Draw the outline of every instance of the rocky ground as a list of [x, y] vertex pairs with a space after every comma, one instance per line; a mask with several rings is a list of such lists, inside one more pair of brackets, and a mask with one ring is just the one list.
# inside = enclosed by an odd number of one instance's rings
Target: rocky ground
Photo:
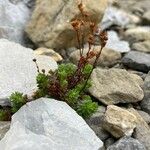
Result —
[[[98, 110], [89, 120], [84, 120], [79, 116], [66, 103], [51, 99], [43, 98], [29, 103], [21, 108], [17, 113], [13, 115], [11, 122], [0, 122], [0, 150], [61, 150], [86, 150], [96, 150], [100, 149], [107, 150], [150, 150], [150, 9], [150, 0], [123, 0], [109, 1], [108, 6], [105, 0], [96, 0], [92, 1], [88, 0], [84, 3], [102, 28], [108, 31], [108, 41], [106, 46], [102, 53], [97, 66], [94, 70], [91, 76], [93, 84], [88, 93], [98, 102], [99, 106]], [[36, 77], [37, 73], [35, 64], [32, 61], [33, 57], [37, 59], [40, 69], [51, 70], [57, 69], [59, 63], [72, 62], [76, 64], [79, 59], [79, 50], [77, 50], [73, 32], [68, 24], [70, 19], [74, 18], [78, 11], [72, 0], [65, 1], [59, 0], [58, 2], [50, 0], [37, 0], [37, 3], [33, 0], [4, 0], [0, 2], [0, 97], [0, 107], [10, 106], [8, 98], [12, 92], [19, 91], [30, 95], [37, 89], [36, 84]], [[96, 51], [101, 46], [96, 40]], [[87, 44], [85, 44], [85, 54], [87, 50]]]

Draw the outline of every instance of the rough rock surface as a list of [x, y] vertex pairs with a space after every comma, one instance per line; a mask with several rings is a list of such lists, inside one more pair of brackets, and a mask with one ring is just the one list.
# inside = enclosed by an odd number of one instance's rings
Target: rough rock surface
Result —
[[143, 111], [139, 110], [137, 110], [140, 115], [144, 120], [147, 124], [150, 124], [150, 115], [147, 113]]
[[13, 150], [11, 149], [20, 150], [48, 150], [52, 149], [57, 150], [71, 150], [69, 149], [78, 150], [97, 150], [103, 148], [103, 143], [95, 134], [81, 117], [70, 107], [64, 102], [57, 101], [53, 99], [42, 98], [35, 101], [28, 103], [19, 110], [12, 118], [11, 126], [10, 130], [6, 134], [6, 135], [0, 142], [0, 148], [4, 150]]
[[33, 61], [32, 61], [35, 57], [37, 58], [37, 62], [39, 65], [40, 69], [43, 69], [48, 70], [53, 69], [53, 70], [57, 69], [57, 63], [52, 59], [46, 56], [37, 56], [39, 57], [34, 56], [33, 51], [32, 49], [25, 48], [20, 45], [1, 38], [0, 43], [0, 105], [7, 105], [7, 99], [12, 93], [13, 92], [17, 91], [22, 92], [25, 94], [33, 92], [36, 88], [36, 80], [37, 70], [35, 65]]
[[122, 138], [115, 143], [106, 149], [109, 150], [146, 150], [146, 148], [137, 140], [133, 138], [129, 137], [124, 137]]
[[142, 100], [144, 96], [143, 91], [140, 86], [144, 85], [143, 84], [143, 80], [138, 75], [132, 74], [122, 69], [108, 69], [110, 70], [105, 69], [95, 68], [91, 76], [91, 79], [93, 84], [91, 88], [89, 90], [91, 94], [95, 97], [101, 102], [107, 105], [115, 104], [120, 103], [128, 103], [140, 101]]
[[[75, 33], [70, 24], [70, 21], [76, 17], [79, 13], [76, 2], [71, 0], [43, 0], [37, 0], [35, 8], [31, 18], [31, 20], [28, 25], [26, 30], [30, 38], [34, 43], [40, 47], [57, 48], [57, 49], [62, 48], [66, 48], [78, 45], [75, 37]], [[91, 18], [99, 23], [102, 18], [105, 9], [107, 5], [107, 0], [96, 0], [92, 1], [90, 0], [86, 0], [85, 2], [84, 0], [84, 4], [87, 9], [86, 10], [91, 14]]]
[[37, 55], [45, 55], [51, 57], [57, 62], [59, 62], [63, 60], [62, 56], [58, 53], [56, 52], [52, 49], [43, 48], [39, 48], [37, 49], [33, 52]]
[[132, 113], [132, 114], [136, 116], [137, 119], [136, 126], [134, 133], [134, 137], [140, 142], [144, 145], [147, 150], [150, 150], [150, 128], [147, 123], [146, 123], [142, 117], [135, 109], [132, 108], [128, 110]]
[[149, 113], [150, 116], [150, 70], [149, 72], [145, 79], [144, 84], [144, 98], [141, 103], [141, 105], [142, 109], [148, 113]]
[[107, 8], [104, 15], [103, 19], [101, 23], [101, 27], [104, 29], [108, 29], [112, 26], [114, 26], [112, 25], [118, 26], [122, 28], [125, 28], [132, 20], [131, 21], [132, 17], [132, 16], [128, 14], [124, 11], [111, 6]]
[[137, 120], [136, 116], [131, 113], [130, 112], [126, 110], [121, 108], [114, 105], [109, 105], [111, 106], [107, 106], [107, 108], [104, 118], [104, 123], [103, 127], [115, 137], [118, 138], [122, 137], [126, 135], [127, 136], [131, 136], [133, 132], [133, 130], [136, 126], [136, 122]]
[[150, 53], [150, 40], [146, 40], [146, 41], [135, 43], [132, 45], [132, 49], [135, 50], [143, 52]]
[[142, 27], [137, 27], [129, 29], [125, 32], [125, 34], [126, 40], [128, 40], [132, 45], [132, 43], [141, 41], [150, 40], [150, 27], [146, 26], [140, 26]]
[[124, 65], [132, 69], [144, 72], [148, 72], [150, 69], [150, 54], [143, 53], [141, 52], [132, 51], [130, 52], [123, 57], [122, 62]]
[[13, 0], [1, 0], [0, 3], [0, 38], [5, 38], [18, 43], [23, 44], [25, 45], [27, 40], [26, 35], [25, 37], [24, 30], [26, 25], [30, 18], [31, 11], [28, 7], [27, 4], [30, 4], [26, 1], [27, 2], [20, 0], [19, 1]]
[[4, 137], [7, 131], [9, 130], [10, 126], [10, 122], [8, 121], [0, 121], [0, 140]]
[[107, 131], [103, 129], [103, 122], [104, 116], [106, 109], [104, 106], [99, 106], [97, 112], [93, 114], [90, 118], [86, 120], [87, 124], [91, 127], [96, 134], [102, 141], [106, 140], [109, 136], [110, 135]]
[[[97, 65], [100, 66], [104, 67], [109, 66], [107, 67], [112, 66], [120, 60], [121, 60], [121, 53], [118, 52], [111, 49], [105, 48], [104, 48], [98, 61]], [[79, 50], [75, 51], [70, 54], [70, 59], [73, 63], [77, 64], [79, 59], [80, 59], [80, 54]], [[93, 49], [97, 52], [100, 50], [100, 46], [97, 46]], [[88, 51], [88, 48], [87, 48], [85, 49], [84, 49], [83, 53], [84, 57]], [[91, 65], [93, 62], [94, 64], [95, 57], [94, 58], [90, 60]]]

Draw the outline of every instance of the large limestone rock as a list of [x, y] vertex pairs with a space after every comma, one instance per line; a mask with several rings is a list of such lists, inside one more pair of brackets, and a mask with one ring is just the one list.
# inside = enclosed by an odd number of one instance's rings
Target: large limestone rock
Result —
[[22, 92], [25, 94], [29, 94], [35, 90], [37, 86], [36, 87], [36, 82], [37, 70], [35, 65], [33, 61], [32, 61], [35, 57], [37, 58], [37, 62], [39, 65], [40, 70], [43, 69], [47, 71], [51, 69], [53, 70], [57, 69], [57, 64], [53, 59], [46, 56], [35, 56], [32, 49], [25, 48], [18, 44], [9, 41], [1, 38], [0, 43], [0, 105], [7, 105], [7, 103], [6, 103], [8, 98], [12, 93], [13, 92], [17, 91]]
[[[111, 49], [105, 48], [104, 48], [98, 61], [97, 65], [100, 66], [104, 67], [108, 66], [108, 67], [112, 66], [118, 62], [120, 59], [121, 61], [121, 53], [118, 52]], [[70, 55], [70, 59], [73, 63], [77, 64], [80, 58], [80, 51], [78, 50], [73, 52]], [[99, 52], [101, 47], [100, 46], [96, 46], [94, 49], [95, 52]], [[83, 52], [83, 54], [85, 57], [88, 51], [88, 48], [85, 48]], [[95, 60], [95, 56], [94, 58], [90, 60], [90, 63], [93, 64]]]
[[147, 150], [150, 150], [150, 128], [147, 123], [146, 123], [142, 117], [135, 109], [132, 108], [128, 110], [132, 113], [132, 114], [136, 116], [137, 119], [136, 126], [134, 134], [134, 137], [138, 140], [144, 145]]
[[[76, 45], [76, 38], [75, 33], [70, 24], [70, 21], [76, 17], [79, 13], [79, 10], [78, 10], [76, 1], [72, 0], [43, 0], [37, 0], [36, 3], [35, 9], [32, 16], [31, 20], [28, 25], [26, 30], [31, 40], [37, 45], [41, 47], [58, 48], [64, 48], [74, 46]], [[87, 11], [91, 14], [91, 18], [99, 23], [101, 20], [105, 9], [107, 5], [107, 0], [98, 0], [90, 1], [92, 0], [87, 0], [83, 2], [85, 6]]]
[[122, 69], [108, 69], [110, 70], [105, 69], [95, 68], [91, 76], [92, 84], [93, 82], [92, 86], [89, 91], [95, 97], [101, 102], [107, 105], [115, 104], [120, 103], [128, 103], [140, 101], [142, 100], [144, 96], [143, 91], [141, 88], [141, 87], [143, 84], [143, 80], [138, 75], [132, 74]]
[[0, 3], [0, 38], [5, 38], [18, 43], [23, 44], [25, 45], [27, 42], [28, 41], [24, 33], [25, 27], [25, 26], [29, 20], [31, 15], [31, 9], [29, 9], [28, 4], [29, 4], [29, 0], [1, 0]]
[[57, 101], [53, 99], [42, 98], [35, 101], [28, 103], [19, 110], [12, 118], [11, 127], [4, 138], [0, 142], [0, 148], [3, 150], [51, 150], [89, 150], [101, 150], [103, 146], [102, 142], [95, 134], [82, 118], [70, 107], [64, 102]]
[[131, 113], [130, 112], [126, 110], [121, 108], [114, 105], [111, 105], [107, 107], [107, 110], [105, 114], [104, 121], [104, 125], [103, 127], [115, 137], [118, 138], [122, 137], [126, 135], [127, 136], [131, 136], [133, 132], [133, 130], [136, 126], [136, 122], [137, 120], [136, 116]]

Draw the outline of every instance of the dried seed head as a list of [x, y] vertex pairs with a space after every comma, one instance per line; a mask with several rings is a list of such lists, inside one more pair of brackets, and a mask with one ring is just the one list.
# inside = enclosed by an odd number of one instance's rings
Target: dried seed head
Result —
[[99, 35], [99, 38], [101, 43], [101, 47], [105, 47], [106, 43], [107, 45], [108, 36], [106, 31], [101, 31]]
[[89, 45], [94, 44], [94, 37], [91, 33], [88, 38], [88, 41]]
[[84, 11], [84, 4], [83, 6], [82, 2], [78, 4], [78, 8], [82, 14]]
[[34, 57], [33, 62], [36, 62], [36, 59]]
[[79, 21], [81, 20], [76, 19], [72, 21], [71, 22], [72, 27], [73, 25], [74, 30], [78, 31], [80, 28], [83, 22]]
[[91, 59], [97, 55], [97, 53], [93, 50], [89, 52], [87, 56], [87, 59]]
[[45, 74], [45, 69], [42, 69], [42, 73]]

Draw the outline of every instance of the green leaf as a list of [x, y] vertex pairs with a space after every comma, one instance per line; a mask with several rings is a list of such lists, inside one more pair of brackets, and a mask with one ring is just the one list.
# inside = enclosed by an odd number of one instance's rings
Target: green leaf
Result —
[[14, 113], [18, 111], [26, 102], [26, 99], [24, 95], [23, 97], [23, 93], [17, 92], [13, 93], [12, 93], [10, 97], [12, 108], [12, 112]]
[[87, 118], [89, 118], [95, 111], [96, 113], [96, 111], [98, 107], [97, 103], [96, 102], [92, 102], [91, 97], [89, 96], [84, 96], [84, 100], [80, 103], [79, 104], [77, 108], [77, 113], [81, 116], [86, 119]]

